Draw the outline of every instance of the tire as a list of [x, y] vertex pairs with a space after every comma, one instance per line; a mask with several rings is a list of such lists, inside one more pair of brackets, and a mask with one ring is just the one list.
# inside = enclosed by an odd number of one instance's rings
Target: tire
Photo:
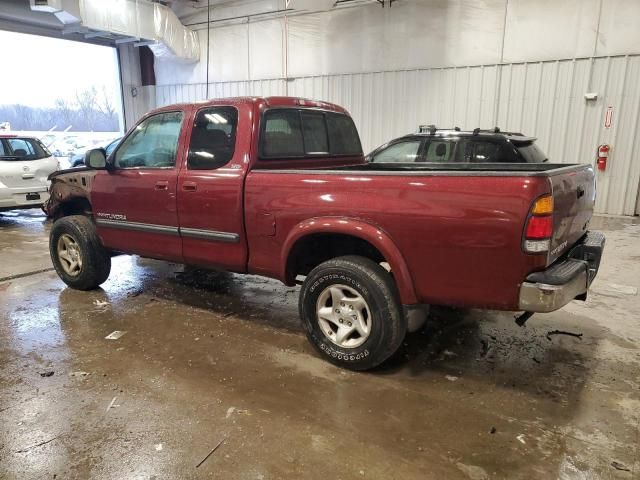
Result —
[[384, 268], [367, 258], [356, 256], [343, 256], [324, 262], [312, 270], [304, 281], [299, 297], [299, 312], [309, 339], [320, 354], [334, 364], [348, 369], [360, 371], [371, 369], [381, 364], [397, 351], [406, 335], [407, 325], [392, 277]]
[[73, 215], [56, 220], [51, 229], [49, 244], [50, 253], [53, 265], [58, 275], [69, 287], [79, 290], [94, 290], [107, 280], [111, 267], [111, 260], [109, 252], [104, 248], [97, 234], [94, 224], [88, 217], [80, 215]]

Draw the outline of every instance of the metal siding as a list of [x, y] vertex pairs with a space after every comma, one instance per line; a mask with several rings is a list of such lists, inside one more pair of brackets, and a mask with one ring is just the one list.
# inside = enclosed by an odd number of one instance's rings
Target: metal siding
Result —
[[[209, 99], [219, 98], [242, 96], [270, 96], [285, 95], [285, 81], [281, 79], [275, 79], [271, 80], [260, 80], [228, 82], [209, 83]], [[200, 83], [198, 84], [161, 85], [155, 86], [156, 107], [159, 107], [176, 103], [190, 102], [206, 100], [206, 83]]]
[[[572, 163], [595, 163], [596, 147], [602, 143], [610, 143], [612, 147], [607, 170], [597, 174], [598, 190], [596, 210], [603, 213], [631, 215], [635, 214], [640, 178], [640, 137], [637, 133], [640, 119], [640, 56], [620, 56], [497, 65], [424, 69], [400, 71], [303, 77], [292, 79], [258, 80], [216, 83], [210, 84], [210, 97], [287, 95], [323, 100], [340, 104], [350, 111], [359, 129], [364, 149], [368, 151], [398, 136], [415, 131], [420, 124], [433, 124], [444, 127], [458, 126], [464, 129], [499, 127], [538, 137], [540, 145], [553, 162]], [[157, 105], [204, 99], [206, 87], [203, 83], [190, 85], [168, 85], [155, 87]], [[612, 129], [604, 129], [604, 115], [609, 104], [614, 108]], [[588, 92], [598, 92], [598, 101], [586, 102], [583, 95]]]

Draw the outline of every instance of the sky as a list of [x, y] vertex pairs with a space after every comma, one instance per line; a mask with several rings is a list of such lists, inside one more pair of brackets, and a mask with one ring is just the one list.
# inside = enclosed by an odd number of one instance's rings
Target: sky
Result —
[[95, 86], [100, 93], [103, 85], [112, 96], [114, 105], [120, 104], [119, 95], [120, 91], [116, 52], [114, 48], [40, 36], [0, 31], [0, 47], [2, 62], [2, 72], [0, 76], [0, 105], [13, 104], [21, 104], [36, 107], [52, 107], [56, 98], [73, 99], [76, 91]]

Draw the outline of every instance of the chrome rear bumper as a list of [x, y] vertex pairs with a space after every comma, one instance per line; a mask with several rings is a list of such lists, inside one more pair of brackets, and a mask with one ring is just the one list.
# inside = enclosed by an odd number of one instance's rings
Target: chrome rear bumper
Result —
[[605, 242], [605, 236], [599, 232], [588, 232], [583, 239], [574, 246], [566, 258], [552, 265], [544, 271], [531, 274], [521, 286], [519, 297], [519, 309], [528, 312], [545, 313], [557, 310], [576, 298], [585, 300], [589, 286], [597, 274]]

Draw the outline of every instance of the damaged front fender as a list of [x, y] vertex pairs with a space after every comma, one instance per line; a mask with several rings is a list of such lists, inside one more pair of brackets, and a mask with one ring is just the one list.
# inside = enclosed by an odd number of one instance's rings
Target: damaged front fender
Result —
[[[78, 168], [58, 171], [50, 175], [48, 179], [51, 181], [49, 192], [50, 196], [43, 206], [43, 209], [46, 215], [55, 219], [65, 215], [77, 213], [85, 213], [81, 211], [77, 212], [71, 210], [77, 209], [84, 210], [86, 205], [91, 205], [91, 187], [97, 171], [87, 168]], [[78, 205], [83, 205], [82, 209]]]

